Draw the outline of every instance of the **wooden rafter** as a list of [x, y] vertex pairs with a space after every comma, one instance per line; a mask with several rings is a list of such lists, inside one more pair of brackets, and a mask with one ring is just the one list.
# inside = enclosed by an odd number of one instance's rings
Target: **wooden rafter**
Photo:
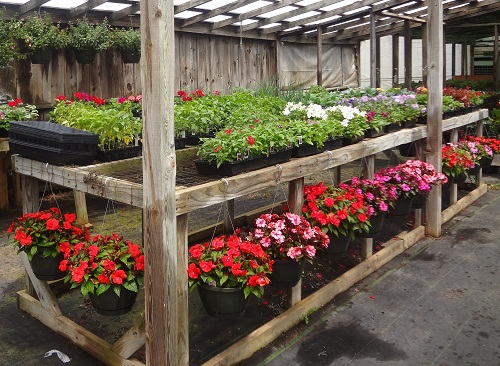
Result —
[[387, 11], [383, 11], [381, 14], [385, 16], [387, 16], [404, 20], [409, 20], [415, 22], [422, 23], [426, 23], [426, 20], [424, 19], [419, 18], [410, 16], [407, 16], [402, 14], [398, 14]]
[[131, 6], [115, 12], [110, 16], [110, 21], [115, 21], [123, 18], [127, 16], [132, 15], [140, 11], [140, 3], [138, 2], [135, 4], [131, 5]]
[[49, 1], [50, 0], [31, 0], [26, 3], [19, 6], [19, 8], [18, 13], [21, 15], [25, 14], [31, 11], [32, 10], [36, 9]]
[[255, 1], [253, 0], [246, 0], [242, 1], [239, 1], [227, 4], [223, 6], [217, 8], [213, 10], [184, 20], [182, 23], [181, 28], [195, 23], [200, 22], [218, 15], [224, 14], [235, 9], [251, 4]]
[[90, 0], [72, 9], [71, 8], [68, 12], [68, 20], [74, 19], [79, 17], [83, 15], [88, 11], [93, 9], [107, 2], [107, 0]]

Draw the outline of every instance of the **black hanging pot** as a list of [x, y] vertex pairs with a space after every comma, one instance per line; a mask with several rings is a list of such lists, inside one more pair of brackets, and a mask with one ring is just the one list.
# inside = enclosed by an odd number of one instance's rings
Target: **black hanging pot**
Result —
[[139, 63], [141, 56], [141, 55], [140, 51], [132, 50], [121, 50], [121, 54], [122, 60], [124, 63]]
[[61, 272], [59, 269], [59, 264], [64, 258], [63, 254], [59, 253], [56, 257], [48, 256], [50, 257], [43, 257], [41, 253], [37, 252], [32, 257], [30, 262], [33, 272], [37, 278], [41, 280], [48, 281], [56, 280], [64, 278], [66, 276], [66, 272]]
[[373, 238], [377, 236], [381, 233], [385, 220], [385, 213], [377, 213], [376, 215], [369, 217], [369, 221], [371, 225], [368, 232], [357, 232], [356, 231], [355, 236], [359, 238]]
[[74, 51], [75, 57], [77, 62], [81, 64], [89, 64], [94, 62], [96, 54], [96, 50], [80, 50], [74, 49]]
[[93, 306], [98, 314], [109, 316], [122, 315], [128, 313], [132, 308], [135, 302], [138, 293], [127, 289], [122, 286], [120, 290], [120, 297], [116, 294], [112, 287], [111, 287], [100, 295], [89, 293], [89, 297]]
[[48, 64], [52, 60], [53, 54], [53, 50], [51, 49], [40, 49], [33, 51], [33, 52], [30, 56], [31, 63], [34, 64]]
[[296, 261], [295, 259], [287, 258], [282, 259], [275, 259], [272, 268], [272, 273], [268, 275], [270, 282], [271, 286], [282, 287], [291, 287], [296, 286], [300, 279], [301, 279], [305, 264], [305, 260]]
[[208, 315], [217, 318], [230, 320], [239, 318], [245, 313], [249, 298], [245, 298], [243, 288], [238, 287], [234, 288], [224, 288], [212, 286], [205, 284], [201, 284], [198, 288], [199, 295], [203, 306]]
[[409, 214], [411, 210], [413, 198], [405, 196], [401, 196], [396, 200], [395, 205], [390, 211], [390, 216], [405, 216]]
[[412, 204], [412, 208], [415, 209], [420, 209], [424, 208], [427, 201], [428, 196], [423, 194], [417, 194], [413, 199]]
[[351, 232], [344, 236], [344, 235], [337, 236], [332, 233], [328, 233], [330, 241], [328, 248], [322, 250], [328, 258], [341, 258], [345, 255], [352, 240]]

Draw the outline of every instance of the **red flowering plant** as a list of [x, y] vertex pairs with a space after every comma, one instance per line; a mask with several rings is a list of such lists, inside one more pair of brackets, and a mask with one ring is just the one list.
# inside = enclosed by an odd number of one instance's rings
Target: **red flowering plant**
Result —
[[126, 239], [121, 235], [114, 233], [108, 236], [96, 235], [88, 240], [79, 243], [74, 246], [69, 257], [62, 261], [59, 267], [60, 271], [69, 271], [64, 280], [71, 283], [71, 289], [80, 287], [83, 297], [89, 293], [100, 295], [110, 288], [120, 297], [121, 287], [134, 292], [138, 292], [138, 286], [143, 284], [144, 270], [144, 256], [142, 247]]
[[376, 173], [374, 177], [378, 180], [386, 183], [390, 191], [395, 193], [399, 197], [414, 197], [418, 194], [427, 196], [432, 188], [432, 185], [446, 183], [448, 179], [445, 174], [436, 172], [435, 168], [431, 164], [418, 160], [409, 160], [404, 163], [396, 166], [383, 169]]
[[321, 181], [318, 185], [304, 186], [304, 192], [305, 198], [302, 210], [306, 219], [313, 225], [319, 226], [324, 233], [332, 233], [338, 237], [352, 235], [353, 237], [356, 232], [368, 232], [370, 226], [369, 222], [369, 218], [373, 209], [365, 199], [364, 194], [353, 187], [345, 185], [342, 187], [325, 186]]
[[[500, 149], [500, 140], [495, 138], [481, 136], [467, 135], [465, 136], [464, 136], [463, 140], [475, 142], [485, 147], [486, 151], [488, 147], [492, 152], [493, 154], [497, 154]], [[493, 156], [488, 153], [488, 155]]]
[[271, 272], [273, 262], [260, 244], [253, 243], [243, 238], [238, 228], [234, 234], [229, 236], [223, 235], [202, 244], [196, 244], [189, 249], [188, 270], [188, 281], [190, 291], [202, 284], [224, 288], [242, 288], [247, 298], [251, 293], [260, 298], [264, 292], [264, 287], [271, 282], [267, 276]]
[[473, 137], [469, 137], [459, 141], [457, 145], [457, 149], [461, 150], [465, 150], [471, 157], [474, 163], [475, 164], [479, 164], [481, 159], [484, 158], [488, 159], [492, 159], [494, 155], [494, 152], [490, 146], [490, 144], [486, 144], [481, 138], [477, 139]]
[[472, 155], [465, 149], [460, 149], [454, 144], [449, 143], [442, 146], [442, 170], [444, 174], [448, 177], [454, 177], [458, 176], [462, 174], [466, 174], [467, 170], [473, 168], [475, 164]]
[[61, 214], [60, 210], [55, 207], [50, 208], [50, 209], [33, 213], [27, 213], [11, 223], [7, 231], [10, 235], [14, 232], [14, 237], [9, 241], [18, 247], [18, 252], [25, 252], [30, 261], [35, 254], [40, 254], [44, 257], [55, 257], [62, 253], [65, 259], [69, 257], [71, 247], [87, 237], [88, 233], [86, 229], [75, 226], [76, 214], [72, 213]]
[[9, 130], [10, 122], [17, 121], [27, 121], [36, 120], [38, 117], [38, 112], [35, 106], [28, 104], [24, 104], [20, 98], [13, 99], [15, 100], [11, 100], [6, 104], [0, 104], [0, 129]]
[[265, 252], [272, 258], [276, 260], [280, 259], [289, 258], [298, 261], [306, 258], [310, 263], [315, 256], [317, 248], [327, 248], [329, 243], [329, 237], [321, 231], [320, 227], [311, 225], [304, 217], [288, 212], [281, 214], [264, 214], [255, 220], [254, 226], [250, 231], [248, 236], [252, 242], [256, 242], [263, 247]]

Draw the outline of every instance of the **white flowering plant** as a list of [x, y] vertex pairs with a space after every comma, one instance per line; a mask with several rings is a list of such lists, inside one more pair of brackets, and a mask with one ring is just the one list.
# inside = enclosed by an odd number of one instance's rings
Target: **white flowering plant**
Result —
[[362, 111], [358, 108], [345, 105], [341, 105], [337, 106], [328, 107], [326, 110], [330, 118], [331, 118], [340, 122], [344, 129], [343, 132], [343, 136], [350, 138], [362, 136], [368, 128], [366, 121], [367, 119], [366, 112]]

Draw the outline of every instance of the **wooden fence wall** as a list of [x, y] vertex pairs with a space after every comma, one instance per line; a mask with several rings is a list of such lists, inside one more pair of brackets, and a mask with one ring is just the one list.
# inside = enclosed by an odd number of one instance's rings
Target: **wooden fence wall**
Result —
[[[13, 98], [20, 97], [25, 103], [38, 104], [53, 103], [55, 97], [62, 94], [70, 96], [77, 91], [90, 93], [103, 98], [107, 98], [140, 94], [142, 91], [140, 77], [140, 64], [124, 64], [119, 53], [111, 50], [97, 55], [95, 62], [87, 65], [77, 64], [72, 50], [66, 49], [55, 53], [51, 63], [47, 65], [33, 65], [27, 60], [14, 62], [8, 66], [0, 69], [0, 96], [7, 95]], [[229, 91], [233, 88], [254, 88], [263, 82], [267, 82], [277, 75], [276, 49], [274, 41], [267, 41], [195, 34], [177, 32], [176, 41], [175, 72], [175, 83], [179, 90], [194, 91], [195, 89]]]

